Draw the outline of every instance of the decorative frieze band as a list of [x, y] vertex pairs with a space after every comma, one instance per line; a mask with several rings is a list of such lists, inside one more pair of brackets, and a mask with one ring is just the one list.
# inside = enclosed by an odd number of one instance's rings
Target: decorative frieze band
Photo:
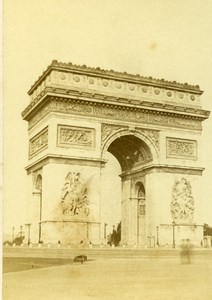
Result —
[[75, 146], [80, 147], [93, 148], [95, 139], [94, 138], [94, 129], [88, 128], [79, 127], [63, 125], [58, 125], [58, 133], [57, 142], [58, 146], [66, 147]]
[[189, 140], [172, 138], [167, 137], [166, 141], [167, 149], [167, 157], [173, 158], [177, 158], [196, 159], [197, 157], [197, 141], [193, 140]]
[[187, 118], [176, 114], [168, 114], [154, 111], [116, 105], [106, 105], [101, 103], [97, 103], [82, 101], [78, 101], [68, 100], [61, 98], [56, 98], [52, 97], [52, 100], [39, 110], [39, 112], [30, 119], [29, 124], [30, 129], [41, 119], [50, 112], [58, 112], [70, 114], [85, 115], [95, 117], [121, 120], [128, 121], [132, 121], [136, 122], [140, 124], [149, 124], [161, 126], [165, 126], [177, 128], [184, 128], [194, 130], [201, 130], [201, 120], [197, 119]]
[[39, 152], [44, 149], [48, 146], [48, 127], [46, 127], [39, 133], [31, 139], [30, 138], [29, 145], [29, 155], [30, 157], [34, 155], [38, 152]]

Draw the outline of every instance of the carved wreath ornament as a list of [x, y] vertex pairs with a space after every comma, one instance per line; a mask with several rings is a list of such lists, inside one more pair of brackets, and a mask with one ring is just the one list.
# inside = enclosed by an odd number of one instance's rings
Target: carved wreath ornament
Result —
[[183, 178], [180, 180], [175, 180], [175, 182], [173, 186], [172, 193], [171, 211], [172, 217], [174, 221], [189, 222], [191, 222], [193, 218], [194, 210], [194, 200], [192, 194], [192, 190], [190, 182], [187, 179]]
[[80, 173], [75, 173], [69, 172], [65, 179], [65, 183], [62, 189], [61, 202], [62, 214], [68, 216], [73, 216], [77, 215], [84, 216], [88, 216], [89, 214], [89, 203], [87, 195], [87, 189], [85, 185], [82, 181], [80, 177]]

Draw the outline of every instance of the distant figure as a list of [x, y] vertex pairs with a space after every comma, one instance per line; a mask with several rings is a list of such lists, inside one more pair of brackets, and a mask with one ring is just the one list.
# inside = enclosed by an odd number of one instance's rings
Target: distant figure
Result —
[[82, 239], [79, 244], [79, 248], [84, 248], [85, 244], [84, 246], [84, 241]]
[[188, 239], [184, 239], [183, 241], [182, 239], [181, 250], [181, 254], [180, 252], [181, 259], [181, 263], [184, 264], [190, 264], [191, 262], [191, 247], [190, 240]]

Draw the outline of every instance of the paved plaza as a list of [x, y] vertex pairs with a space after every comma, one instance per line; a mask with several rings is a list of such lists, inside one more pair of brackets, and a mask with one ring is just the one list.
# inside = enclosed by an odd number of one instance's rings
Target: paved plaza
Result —
[[57, 266], [53, 264], [39, 268], [32, 268], [29, 270], [3, 273], [3, 300], [49, 300], [66, 300], [91, 299], [114, 299], [175, 300], [208, 300], [212, 299], [212, 266], [211, 259], [204, 259], [194, 258], [191, 264], [181, 265], [179, 258], [155, 259], [124, 258], [120, 259], [105, 259], [89, 260], [83, 264], [78, 263], [74, 264], [70, 259]]

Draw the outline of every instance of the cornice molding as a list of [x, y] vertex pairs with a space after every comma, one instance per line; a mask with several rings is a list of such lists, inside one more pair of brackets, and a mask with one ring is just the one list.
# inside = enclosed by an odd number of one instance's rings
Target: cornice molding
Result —
[[200, 167], [179, 166], [174, 165], [150, 165], [142, 167], [138, 170], [132, 171], [129, 173], [124, 173], [119, 176], [124, 180], [128, 180], [134, 178], [138, 178], [139, 174], [143, 176], [147, 174], [156, 173], [168, 173], [194, 175], [202, 176], [202, 174], [204, 170], [204, 168]]
[[48, 96], [56, 100], [71, 101], [74, 99], [88, 104], [95, 103], [101, 104], [103, 106], [120, 106], [123, 108], [128, 109], [132, 108], [142, 109], [154, 111], [158, 113], [173, 113], [190, 117], [200, 118], [203, 120], [208, 118], [210, 114], [210, 111], [194, 108], [182, 106], [178, 105], [179, 106], [163, 103], [165, 104], [149, 101], [143, 101], [125, 98], [122, 98], [107, 96], [103, 94], [97, 94], [81, 92], [76, 90], [59, 89], [53, 88], [48, 87], [38, 95], [36, 99], [32, 101], [22, 113], [23, 119], [28, 121], [30, 119], [30, 115], [49, 99]]
[[71, 63], [66, 63], [58, 62], [57, 60], [53, 60], [52, 62], [43, 73], [35, 82], [31, 87], [28, 93], [30, 96], [37, 87], [45, 78], [50, 72], [54, 70], [58, 70], [68, 72], [72, 72], [76, 74], [85, 74], [91, 76], [99, 77], [109, 79], [113, 79], [135, 83], [140, 83], [140, 84], [171, 89], [181, 91], [188, 92], [192, 92], [192, 93], [201, 95], [204, 92], [200, 90], [199, 85], [191, 85], [187, 83], [179, 83], [175, 81], [168, 81], [164, 79], [157, 79], [150, 77], [145, 77], [138, 74], [136, 75], [130, 74], [126, 72], [119, 72], [112, 70], [105, 70], [97, 67], [97, 68], [88, 67], [85, 65], [75, 65]]
[[152, 108], [137, 107], [132, 105], [117, 104], [104, 102], [95, 100], [95, 101], [88, 99], [78, 99], [78, 97], [57, 97], [48, 95], [32, 109], [23, 116], [25, 120], [29, 121], [29, 129], [36, 125], [44, 117], [52, 112], [56, 112], [65, 115], [69, 114], [70, 115], [75, 116], [79, 115], [89, 117], [100, 119], [117, 120], [132, 122], [143, 126], [147, 124], [156, 125], [160, 128], [162, 126], [166, 126], [174, 128], [182, 128], [200, 131], [202, 130], [201, 122], [208, 117], [206, 117], [201, 115], [181, 113], [173, 111], [159, 110]]
[[103, 167], [106, 162], [106, 160], [96, 158], [77, 157], [73, 157], [69, 156], [61, 155], [60, 156], [51, 154], [48, 154], [29, 164], [25, 169], [26, 170], [28, 174], [42, 168], [44, 166], [50, 163], [57, 164], [76, 164], [90, 166], [94, 166]]

